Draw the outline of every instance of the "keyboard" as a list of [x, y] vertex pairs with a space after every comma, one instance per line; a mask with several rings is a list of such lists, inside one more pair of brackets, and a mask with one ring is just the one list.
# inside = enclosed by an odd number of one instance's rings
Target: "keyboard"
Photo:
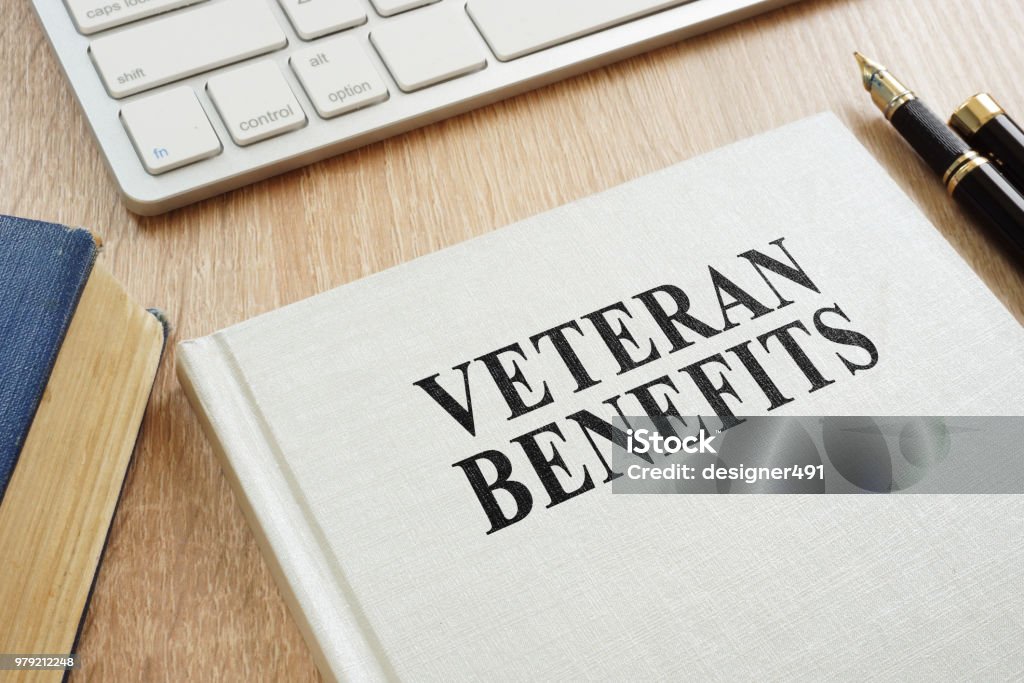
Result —
[[36, 10], [130, 211], [146, 215], [158, 214], [380, 140], [628, 56], [780, 6], [795, 0], [64, 0], [32, 0]]

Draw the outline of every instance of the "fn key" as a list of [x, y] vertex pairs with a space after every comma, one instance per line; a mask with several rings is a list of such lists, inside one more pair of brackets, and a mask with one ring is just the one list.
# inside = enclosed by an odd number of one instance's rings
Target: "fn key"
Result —
[[121, 119], [144, 166], [150, 174], [156, 175], [220, 154], [222, 146], [193, 90], [189, 87], [180, 87], [125, 104], [120, 111]]

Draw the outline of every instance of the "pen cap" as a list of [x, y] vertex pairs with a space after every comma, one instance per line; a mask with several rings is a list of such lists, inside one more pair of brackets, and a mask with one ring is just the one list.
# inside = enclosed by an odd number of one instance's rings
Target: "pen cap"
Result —
[[977, 151], [991, 158], [1011, 183], [1024, 193], [1024, 132], [996, 101], [988, 93], [981, 93], [970, 98], [955, 111], [950, 121], [953, 128]]

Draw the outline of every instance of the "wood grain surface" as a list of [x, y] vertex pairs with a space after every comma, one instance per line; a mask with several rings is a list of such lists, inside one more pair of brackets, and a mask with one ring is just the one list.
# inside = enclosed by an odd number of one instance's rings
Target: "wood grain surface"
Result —
[[[807, 0], [795, 5], [163, 216], [142, 219], [126, 211], [27, 0], [6, 3], [0, 28], [0, 212], [91, 227], [106, 239], [103, 259], [139, 302], [163, 308], [176, 326], [172, 341], [195, 337], [735, 141], [827, 109], [838, 114], [1017, 318], [1024, 321], [1024, 268], [946, 197], [944, 189], [882, 119], [861, 87], [851, 52], [857, 48], [886, 62], [943, 115], [978, 90], [987, 90], [1024, 120], [1023, 44], [1024, 4], [1016, 0], [975, 0], [965, 3], [924, 0]], [[170, 347], [152, 397], [79, 648], [86, 666], [73, 677], [82, 680], [309, 680], [317, 677], [310, 655], [279, 596], [244, 519], [173, 373], [174, 353]]]

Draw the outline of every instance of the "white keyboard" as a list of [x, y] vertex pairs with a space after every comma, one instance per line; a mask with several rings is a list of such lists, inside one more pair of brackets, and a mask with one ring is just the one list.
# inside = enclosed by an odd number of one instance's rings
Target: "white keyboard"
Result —
[[669, 42], [728, 23], [795, 0], [64, 0], [32, 0], [130, 209], [141, 214], [161, 213]]

